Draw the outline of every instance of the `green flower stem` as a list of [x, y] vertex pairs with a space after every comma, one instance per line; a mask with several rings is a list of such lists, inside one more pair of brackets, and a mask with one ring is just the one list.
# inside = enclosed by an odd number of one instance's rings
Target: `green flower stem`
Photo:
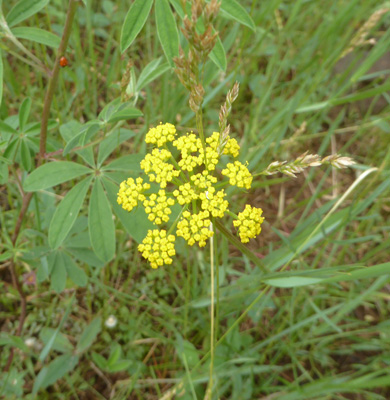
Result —
[[215, 186], [216, 189], [218, 190], [228, 185], [230, 183], [227, 181], [220, 183]]
[[244, 254], [256, 265], [264, 272], [269, 272], [260, 259], [250, 250], [244, 245], [225, 228], [218, 220], [214, 219], [214, 221], [213, 221], [215, 225], [218, 229], [227, 239], [233, 245]]
[[181, 175], [185, 182], [189, 182], [189, 180], [180, 167], [177, 162], [168, 148], [166, 144], [164, 144], [164, 148], [168, 151], [169, 151], [171, 155], [171, 159], [175, 167], [180, 171], [180, 175]]
[[[266, 285], [259, 294], [252, 302], [244, 311], [221, 337], [215, 344], [215, 348], [222, 343], [232, 330], [238, 325], [239, 325], [249, 312], [261, 299], [268, 291], [271, 287], [270, 285]], [[207, 359], [211, 355], [211, 351], [208, 351], [198, 362], [193, 368], [190, 372], [190, 377]], [[177, 385], [178, 387], [182, 384], [181, 380]]]
[[[214, 303], [214, 294], [215, 290], [214, 285], [215, 280], [214, 273], [214, 235], [210, 239], [210, 266], [211, 288], [211, 303], [210, 314], [211, 318], [210, 327], [210, 373], [209, 377], [208, 398], [212, 400], [213, 382], [214, 357], [215, 351], [214, 344], [215, 338], [215, 321], [214, 316], [215, 318]], [[213, 230], [213, 222], [210, 225], [210, 230]]]
[[203, 126], [203, 122], [202, 105], [200, 105], [200, 107], [196, 114], [196, 122], [197, 128], [201, 141], [203, 149], [204, 155], [204, 161], [206, 169], [208, 169], [206, 153], [206, 143], [205, 139]]
[[171, 234], [175, 228], [183, 212], [187, 210], [188, 206], [189, 205], [185, 205], [182, 209], [177, 217], [169, 229], [167, 233], [167, 236]]
[[219, 272], [220, 274], [219, 267], [219, 262], [218, 249], [217, 244], [218, 246], [218, 241], [216, 240], [214, 244], [215, 259], [216, 273], [216, 304], [215, 323], [215, 327], [216, 325], [215, 332], [215, 340], [218, 340], [219, 326], [219, 316], [220, 296], [220, 289]]
[[197, 213], [196, 200], [192, 200], [193, 213], [196, 214]]
[[238, 216], [234, 213], [228, 210], [226, 210], [226, 213], [234, 218], [234, 219], [238, 219]]

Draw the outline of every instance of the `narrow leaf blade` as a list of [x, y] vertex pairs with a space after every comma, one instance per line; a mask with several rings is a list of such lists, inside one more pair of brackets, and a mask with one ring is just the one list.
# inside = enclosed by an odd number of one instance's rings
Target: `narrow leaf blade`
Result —
[[24, 39], [32, 41], [54, 48], [58, 48], [60, 44], [60, 38], [56, 35], [52, 33], [42, 29], [34, 27], [26, 27], [16, 27], [11, 30], [15, 37], [19, 39]]
[[52, 265], [52, 269], [50, 278], [51, 284], [51, 289], [55, 290], [58, 293], [60, 293], [65, 289], [66, 285], [67, 273], [62, 253], [58, 252], [55, 257], [54, 260], [54, 264]]
[[89, 205], [89, 217], [88, 219], [89, 231], [92, 247], [97, 256], [103, 261], [107, 262], [113, 258], [115, 254], [115, 226], [113, 221], [111, 208], [108, 200], [105, 194], [100, 180], [96, 180], [93, 187]]
[[131, 45], [144, 25], [150, 12], [154, 0], [136, 0], [132, 5], [129, 10], [126, 16], [124, 23], [122, 27], [120, 43], [122, 54]]
[[35, 380], [32, 392], [33, 396], [41, 389], [43, 389], [53, 384], [58, 380], [74, 369], [78, 362], [78, 356], [70, 354], [65, 354], [58, 357], [51, 362], [46, 366], [42, 368]]
[[149, 229], [153, 229], [153, 225], [151, 221], [149, 221], [145, 212], [142, 207], [138, 207], [130, 212], [124, 210], [117, 202], [117, 193], [120, 188], [111, 181], [107, 179], [103, 178], [104, 185], [106, 189], [108, 196], [110, 202], [113, 208], [115, 213], [121, 222], [128, 233], [132, 237], [139, 243], [144, 239]]
[[227, 65], [226, 53], [223, 45], [218, 35], [215, 45], [213, 49], [209, 55], [209, 58], [213, 61], [215, 65], [223, 71], [226, 71]]
[[0, 107], [2, 102], [3, 88], [3, 66], [2, 53], [0, 48]]
[[102, 317], [97, 317], [85, 328], [81, 336], [77, 345], [77, 353], [81, 353], [88, 349], [92, 344], [101, 330], [102, 321]]
[[21, 0], [11, 9], [6, 18], [7, 23], [9, 27], [11, 27], [19, 23], [40, 11], [43, 8], [49, 3], [49, 0]]
[[25, 171], [30, 171], [31, 167], [31, 157], [30, 150], [25, 140], [21, 140], [21, 154], [20, 152], [21, 158], [21, 162]]
[[20, 131], [22, 131], [23, 132], [29, 116], [31, 107], [31, 100], [28, 96], [22, 103], [20, 108], [19, 115], [19, 125]]
[[66, 161], [59, 161], [45, 164], [33, 171], [26, 179], [23, 186], [25, 191], [31, 192], [46, 189], [78, 177], [85, 174], [92, 173], [92, 170], [80, 164]]
[[235, 0], [223, 0], [221, 5], [221, 9], [225, 12], [232, 18], [241, 24], [246, 26], [255, 31], [255, 23], [251, 17], [242, 5]]
[[139, 110], [133, 107], [127, 107], [129, 108], [122, 109], [113, 113], [113, 115], [109, 118], [108, 123], [112, 123], [117, 122], [121, 120], [125, 120], [139, 118], [137, 117], [143, 116], [143, 113]]
[[88, 281], [88, 278], [84, 270], [78, 266], [76, 264], [70, 256], [65, 253], [63, 254], [64, 258], [65, 266], [67, 270], [67, 273], [69, 277], [76, 285], [81, 287], [85, 287]]
[[69, 191], [56, 209], [49, 228], [48, 238], [50, 247], [54, 249], [58, 248], [62, 244], [75, 222], [81, 208], [92, 178], [88, 177], [79, 183]]
[[164, 52], [168, 60], [168, 61], [172, 68], [174, 65], [173, 58], [179, 55], [179, 36], [177, 28], [175, 19], [169, 4], [168, 0], [158, 0], [155, 5], [155, 13], [157, 29], [158, 36]]

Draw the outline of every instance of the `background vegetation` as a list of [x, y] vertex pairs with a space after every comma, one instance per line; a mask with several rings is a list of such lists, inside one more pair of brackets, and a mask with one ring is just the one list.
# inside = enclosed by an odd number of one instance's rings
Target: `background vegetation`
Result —
[[[0, 365], [6, 369], [0, 376], [0, 397], [7, 399], [204, 399], [208, 378], [210, 267], [209, 250], [180, 246], [174, 265], [152, 271], [136, 249], [147, 228], [142, 216], [123, 214], [115, 203], [116, 183], [130, 176], [138, 176], [137, 166], [145, 151], [144, 135], [151, 126], [168, 121], [187, 131], [195, 128], [194, 114], [188, 106], [188, 94], [172, 71], [169, 49], [161, 47], [155, 16], [161, 6], [156, 3], [138, 36], [127, 49], [121, 32], [131, 1], [85, 1], [77, 8], [66, 54], [69, 66], [61, 68], [50, 113], [46, 150], [41, 163], [49, 166], [34, 179], [28, 178], [36, 165], [44, 101], [48, 88], [48, 72], [53, 68], [68, 9], [68, 0], [34, 1], [45, 6], [20, 21], [10, 11], [17, 1], [3, 2], [2, 7], [15, 42], [2, 26], [3, 93], [0, 114], [1, 247], [0, 284]], [[222, 50], [206, 64], [204, 114], [208, 134], [218, 129], [218, 111], [234, 81], [240, 82], [240, 93], [230, 118], [232, 136], [238, 140], [252, 173], [260, 172], [275, 160], [293, 160], [307, 150], [324, 156], [336, 153], [352, 156], [358, 163], [353, 169], [337, 171], [327, 167], [308, 170], [294, 179], [279, 175], [257, 178], [249, 195], [229, 193], [238, 208], [247, 202], [264, 210], [265, 221], [261, 235], [249, 245], [272, 273], [266, 275], [219, 235], [216, 261], [219, 265], [220, 306], [215, 365], [215, 399], [390, 399], [389, 251], [390, 173], [389, 74], [390, 4], [373, 0], [240, 1], [252, 19], [244, 21], [222, 9], [215, 24], [226, 54], [226, 69]], [[77, 185], [67, 202], [76, 210], [74, 225], [57, 213], [60, 202]], [[27, 192], [33, 193], [16, 244], [11, 239]], [[24, 302], [12, 279], [10, 265], [14, 266], [26, 304], [26, 316], [21, 333], [19, 319]], [[346, 196], [341, 197], [359, 176], [372, 167], [378, 167]], [[177, 25], [182, 26], [179, 1], [170, 1]], [[340, 198], [338, 208], [325, 217]], [[285, 273], [275, 273], [288, 263]]]

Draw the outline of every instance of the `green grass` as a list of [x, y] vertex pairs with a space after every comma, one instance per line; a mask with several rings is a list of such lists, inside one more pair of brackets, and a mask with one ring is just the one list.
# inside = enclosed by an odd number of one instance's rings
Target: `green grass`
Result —
[[[224, 74], [209, 61], [205, 69], [205, 128], [208, 135], [218, 128], [218, 111], [234, 81], [240, 81], [240, 93], [230, 118], [231, 132], [241, 145], [241, 161], [248, 160], [251, 171], [260, 172], [274, 160], [292, 160], [307, 150], [324, 156], [336, 152], [353, 157], [359, 163], [351, 170], [333, 170], [329, 167], [314, 168], [292, 180], [278, 175], [257, 178], [247, 195], [229, 190], [236, 213], [247, 203], [264, 209], [265, 220], [260, 237], [248, 244], [272, 274], [288, 264], [286, 277], [301, 271], [316, 270], [339, 278], [332, 281], [299, 287], [281, 288], [265, 286], [263, 272], [221, 236], [215, 238], [220, 290], [217, 342], [215, 358], [215, 399], [255, 399], [301, 400], [350, 399], [385, 400], [390, 398], [389, 274], [383, 273], [374, 277], [346, 280], [352, 265], [374, 266], [389, 261], [390, 142], [389, 65], [379, 74], [369, 70], [390, 48], [389, 13], [366, 36], [376, 39], [376, 44], [360, 46], [348, 56], [352, 64], [339, 66], [341, 56], [358, 30], [376, 10], [389, 4], [372, 0], [360, 1], [333, 0], [328, 2], [268, 0], [243, 2], [256, 24], [256, 33], [227, 18], [219, 18], [217, 28], [227, 53], [228, 67]], [[175, 263], [153, 271], [137, 251], [137, 244], [116, 217], [115, 223], [117, 246], [114, 260], [103, 265], [90, 250], [86, 217], [89, 209], [85, 204], [65, 246], [78, 256], [78, 264], [89, 276], [88, 286], [81, 288], [68, 281], [66, 289], [59, 295], [52, 291], [48, 279], [34, 286], [24, 286], [28, 298], [27, 315], [21, 342], [15, 337], [20, 309], [19, 297], [12, 285], [6, 262], [0, 266], [0, 346], [0, 365], [6, 364], [11, 344], [18, 346], [11, 370], [0, 378], [0, 397], [32, 399], [33, 385], [41, 368], [62, 354], [76, 354], [78, 342], [87, 325], [96, 317], [102, 317], [101, 330], [66, 375], [38, 393], [38, 399], [159, 399], [176, 388], [178, 399], [203, 399], [209, 378], [210, 270], [209, 250], [179, 244]], [[54, 151], [65, 146], [58, 128], [73, 119], [82, 122], [94, 120], [106, 104], [121, 95], [120, 82], [128, 61], [133, 61], [137, 77], [149, 62], [163, 56], [153, 17], [148, 19], [140, 35], [124, 55], [120, 54], [120, 30], [130, 2], [126, 1], [87, 2], [78, 9], [70, 40], [69, 67], [61, 70], [51, 115], [59, 124], [49, 132], [48, 149]], [[189, 130], [195, 127], [194, 115], [188, 108], [186, 91], [170, 70], [142, 90], [136, 105], [145, 115], [122, 126], [135, 132], [135, 136], [116, 147], [108, 162], [127, 154], [145, 152], [144, 135], [149, 127], [165, 120]], [[4, 67], [4, 91], [0, 119], [11, 123], [26, 96], [33, 100], [29, 122], [40, 122], [47, 79], [15, 56], [23, 54], [4, 38], [1, 43]], [[70, 182], [34, 195], [19, 240], [17, 270], [21, 275], [40, 266], [50, 222], [60, 199], [73, 187]], [[1, 242], [5, 247], [22, 204], [16, 176], [25, 179], [18, 164], [11, 168], [9, 184], [1, 186]], [[42, 11], [22, 24], [61, 33], [68, 1], [52, 0]], [[372, 167], [378, 167], [358, 185], [311, 237], [312, 233], [361, 173]], [[53, 50], [38, 44], [22, 41], [46, 66], [53, 67]], [[39, 359], [42, 349], [58, 327], [66, 315], [44, 361]], [[112, 314], [119, 322], [110, 330], [103, 322]], [[35, 336], [37, 347], [28, 350], [22, 341]], [[75, 161], [83, 159], [73, 151], [65, 159]], [[5, 14], [13, 5], [3, 1]], [[233, 231], [229, 217], [225, 217], [226, 227]], [[123, 360], [123, 369], [111, 367]], [[102, 364], [118, 357], [110, 366]]]

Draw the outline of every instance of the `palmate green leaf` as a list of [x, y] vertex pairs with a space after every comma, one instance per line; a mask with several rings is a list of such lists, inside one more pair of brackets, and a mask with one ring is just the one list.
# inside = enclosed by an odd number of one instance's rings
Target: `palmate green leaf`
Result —
[[46, 189], [86, 174], [92, 173], [92, 170], [80, 164], [66, 161], [60, 161], [56, 162], [52, 162], [44, 164], [32, 172], [26, 179], [23, 186], [24, 190], [28, 192]]
[[119, 188], [118, 186], [108, 179], [103, 178], [103, 183], [105, 188], [107, 192], [108, 198], [114, 210], [115, 214], [119, 219], [128, 233], [132, 237], [139, 243], [144, 239], [149, 229], [153, 229], [153, 225], [151, 221], [149, 221], [143, 207], [139, 207], [134, 209], [130, 212], [123, 209], [117, 202], [117, 195]]
[[235, 0], [222, 0], [221, 9], [226, 13], [232, 18], [241, 24], [246, 26], [255, 31], [255, 24], [252, 18], [241, 4]]
[[58, 48], [60, 44], [60, 37], [52, 33], [42, 29], [33, 27], [16, 27], [11, 30], [15, 37], [19, 39], [24, 39], [32, 41], [54, 48]]
[[9, 27], [11, 27], [19, 23], [40, 11], [43, 8], [49, 3], [49, 0], [20, 0], [10, 11], [6, 17], [6, 20]]
[[175, 19], [170, 6], [168, 0], [158, 0], [155, 4], [155, 14], [157, 29], [158, 36], [164, 52], [168, 60], [168, 61], [172, 68], [174, 65], [173, 58], [179, 56], [179, 36], [177, 27]]
[[0, 133], [2, 134], [4, 133], [15, 134], [17, 131], [12, 127], [8, 124], [3, 121], [0, 121]]
[[131, 6], [126, 16], [123, 26], [122, 25], [120, 44], [122, 54], [131, 45], [144, 25], [147, 19], [151, 9], [154, 0], [135, 0]]
[[92, 344], [95, 340], [97, 336], [100, 332], [101, 331], [102, 319], [101, 317], [97, 317], [85, 328], [77, 344], [77, 353], [81, 353], [88, 349]]
[[78, 356], [70, 354], [65, 354], [58, 357], [51, 362], [46, 366], [42, 368], [35, 380], [34, 383], [32, 394], [36, 395], [39, 390], [47, 387], [53, 384], [58, 380], [65, 376], [69, 372], [73, 370], [78, 363]]
[[22, 103], [20, 108], [19, 115], [19, 128], [21, 132], [23, 132], [29, 116], [31, 107], [31, 100], [28, 96]]
[[105, 139], [100, 143], [99, 148], [97, 160], [98, 167], [100, 167], [105, 160], [115, 149], [119, 147], [121, 143], [135, 136], [134, 132], [128, 129], [120, 128], [109, 135], [105, 137]]
[[102, 186], [100, 180], [96, 180], [93, 186], [92, 192], [89, 205], [89, 216], [88, 221], [89, 231], [92, 247], [97, 256], [103, 261], [107, 262], [113, 258], [115, 254], [115, 226], [112, 217], [112, 213], [110, 205]]
[[60, 203], [55, 212], [50, 224], [48, 235], [49, 246], [54, 249], [58, 248], [62, 244], [75, 222], [80, 210], [93, 177], [86, 178], [71, 189]]

